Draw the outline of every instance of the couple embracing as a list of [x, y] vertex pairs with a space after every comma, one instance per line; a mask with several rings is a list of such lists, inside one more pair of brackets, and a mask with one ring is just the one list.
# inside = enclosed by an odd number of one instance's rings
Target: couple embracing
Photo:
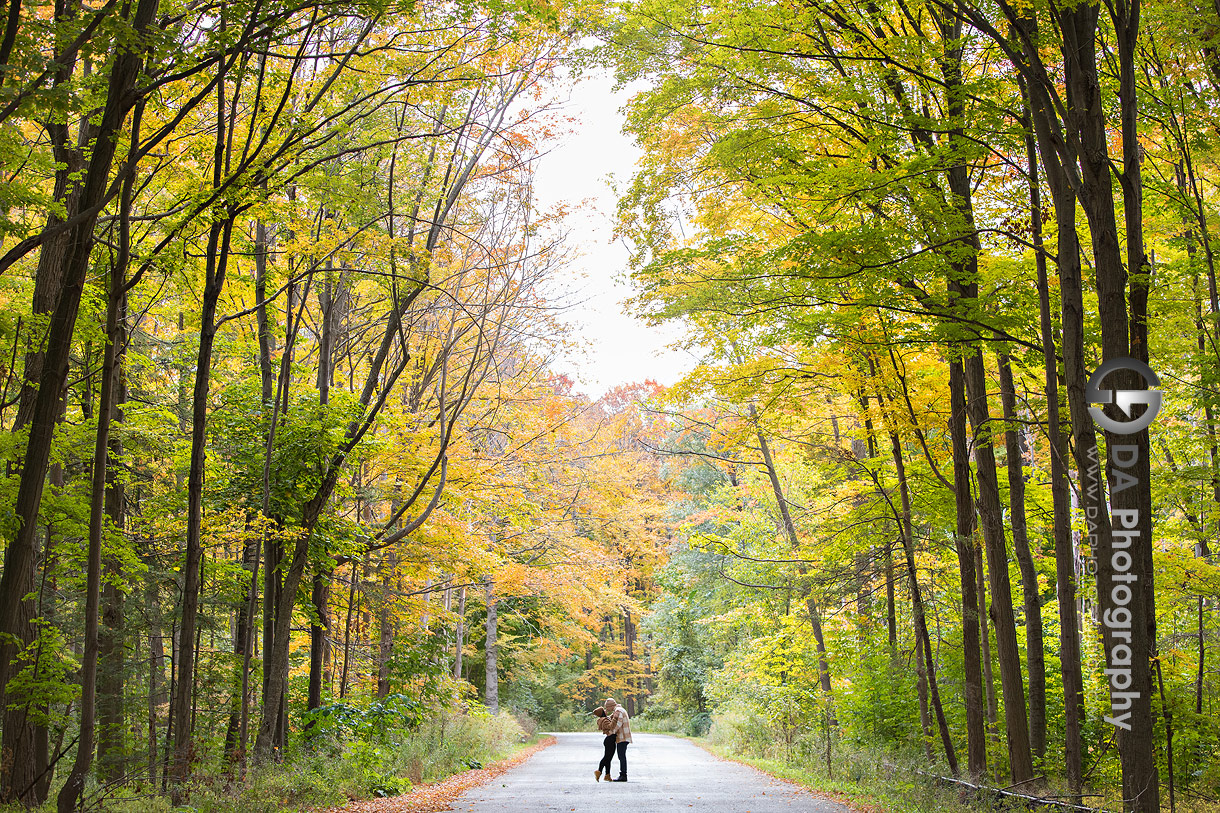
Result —
[[[627, 782], [626, 748], [632, 741], [629, 716], [625, 709], [612, 698], [607, 698], [602, 706], [594, 709], [593, 713], [598, 719], [597, 724], [599, 729], [604, 735], [604, 754], [595, 772], [595, 781], [602, 781], [604, 771], [604, 781]], [[611, 762], [617, 750], [620, 767], [618, 779], [611, 779]]]

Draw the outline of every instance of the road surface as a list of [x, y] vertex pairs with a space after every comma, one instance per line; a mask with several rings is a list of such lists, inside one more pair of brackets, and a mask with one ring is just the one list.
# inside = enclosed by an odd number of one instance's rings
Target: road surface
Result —
[[[779, 780], [737, 763], [721, 760], [683, 739], [653, 734], [633, 734], [634, 742], [627, 749], [629, 782], [595, 782], [593, 773], [602, 753], [602, 736], [595, 733], [556, 733], [557, 743], [482, 786], [471, 789], [454, 801], [451, 810], [469, 813], [532, 813], [536, 811], [595, 813], [617, 810], [644, 813], [707, 811], [711, 813], [851, 813], [845, 806], [819, 798], [797, 785]], [[617, 776], [618, 761], [616, 756], [613, 769]]]

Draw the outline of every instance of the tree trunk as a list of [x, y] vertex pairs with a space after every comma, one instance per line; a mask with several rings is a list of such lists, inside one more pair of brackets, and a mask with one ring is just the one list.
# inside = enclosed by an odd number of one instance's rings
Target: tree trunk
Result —
[[[1125, 165], [1119, 182], [1123, 183], [1130, 281], [1123, 260], [1115, 210], [1108, 145], [1109, 131], [1096, 61], [1097, 7], [1077, 6], [1060, 11], [1070, 125], [1080, 144], [1080, 202], [1089, 222], [1102, 336], [1102, 358], [1107, 361], [1132, 355], [1141, 362], [1147, 359], [1146, 325], [1147, 259], [1143, 254], [1139, 151], [1135, 130], [1134, 48], [1139, 16], [1139, 2], [1120, 3], [1117, 24], [1122, 129]], [[1117, 739], [1123, 770], [1123, 798], [1131, 811], [1159, 810], [1159, 785], [1151, 704], [1152, 687], [1150, 659], [1155, 656], [1155, 599], [1153, 592], [1151, 497], [1147, 429], [1130, 434], [1107, 430], [1107, 476], [1111, 484], [1113, 519], [1098, 537], [1096, 547], [1098, 608], [1104, 620], [1107, 612], [1128, 611], [1130, 626], [1121, 630], [1104, 622], [1101, 626], [1108, 667], [1117, 671], [1111, 676], [1111, 720], [1118, 726]], [[1120, 389], [1137, 390], [1146, 385], [1135, 372], [1123, 369], [1108, 377], [1108, 385]], [[1129, 563], [1124, 572], [1115, 566], [1125, 555]], [[1127, 282], [1131, 283], [1131, 311], [1127, 305]], [[1132, 469], [1121, 474], [1135, 483], [1119, 480], [1121, 468]], [[1124, 671], [1130, 682], [1119, 686]]]
[[292, 558], [285, 575], [275, 608], [272, 638], [273, 648], [264, 654], [267, 687], [263, 711], [255, 746], [256, 760], [263, 761], [271, 757], [275, 748], [282, 746], [286, 732], [285, 710], [291, 624], [297, 590], [300, 585], [308, 561], [309, 535], [306, 531], [294, 544]]
[[913, 605], [917, 648], [922, 644], [929, 693], [947, 762], [952, 773], [956, 776], [959, 772], [958, 762], [939, 693], [936, 677], [935, 660], [926, 623], [926, 616], [915, 565], [910, 493], [908, 486], [900, 441], [896, 434], [891, 434], [891, 446], [898, 479], [901, 502], [901, 516], [902, 538]]
[[[97, 683], [98, 727], [98, 778], [104, 783], [121, 780], [126, 771], [126, 746], [124, 713], [125, 650], [123, 636], [125, 592], [117, 586], [124, 577], [118, 558], [111, 556], [104, 559], [107, 578], [102, 587], [102, 626], [99, 633], [99, 663]], [[123, 301], [117, 326], [119, 347], [115, 362], [116, 394], [111, 423], [122, 423], [124, 416], [122, 406], [126, 401], [127, 388], [123, 368], [123, 353], [127, 342], [126, 321], [126, 301]], [[126, 493], [124, 484], [112, 465], [108, 467], [108, 480], [105, 509], [112, 527], [121, 533], [125, 525]], [[122, 460], [123, 444], [118, 436], [111, 432], [109, 457], [114, 461]]]
[[249, 673], [252, 653], [257, 595], [260, 543], [259, 538], [250, 538], [243, 547], [242, 570], [251, 574], [244, 584], [240, 602], [238, 606], [234, 637], [234, 654], [238, 660], [233, 682], [234, 696], [225, 737], [225, 760], [229, 765], [244, 761], [247, 733], [249, 698]]
[[974, 563], [976, 590], [980, 600], [979, 626], [986, 706], [986, 718], [989, 735], [998, 749], [999, 744], [998, 701], [995, 686], [989, 622], [991, 607], [987, 600], [987, 581], [982, 548], [975, 544], [973, 557]]
[[333, 568], [317, 571], [313, 580], [311, 598], [314, 610], [318, 620], [311, 623], [310, 631], [311, 637], [310, 662], [307, 709], [315, 709], [321, 707], [322, 684], [325, 665], [329, 659], [330, 637], [329, 596], [330, 584], [333, 577]]
[[[143, 63], [143, 49], [135, 46], [116, 55], [111, 69], [105, 102], [93, 132], [93, 147], [75, 207], [67, 216], [90, 212], [68, 231], [62, 269], [62, 287], [50, 319], [37, 396], [29, 418], [29, 432], [14, 509], [16, 532], [6, 551], [4, 571], [0, 578], [0, 685], [7, 686], [17, 648], [13, 643], [33, 640], [33, 609], [25, 598], [33, 586], [37, 520], [61, 397], [67, 376], [75, 326], [95, 238], [96, 211], [107, 193], [119, 132], [136, 96], [132, 92]], [[37, 760], [36, 732], [28, 719], [27, 706], [5, 697], [3, 735], [0, 745], [0, 802], [40, 803], [34, 779], [26, 774], [45, 775]], [[129, 22], [137, 41], [152, 26], [156, 15], [157, 0], [140, 0]]]
[[464, 626], [466, 607], [466, 588], [464, 584], [459, 591], [457, 618], [455, 628], [454, 660], [453, 675], [454, 679], [461, 679], [463, 674]]
[[635, 653], [634, 648], [636, 632], [631, 613], [628, 609], [624, 615], [624, 639], [627, 667], [631, 674], [624, 682], [626, 687], [626, 695], [624, 699], [624, 704], [629, 716], [635, 716], [637, 712], [635, 700], [636, 700], [637, 689], [633, 675], [635, 671]]
[[[191, 454], [187, 493], [188, 509], [181, 619], [181, 649], [178, 661], [177, 690], [174, 712], [174, 777], [179, 782], [186, 781], [193, 756], [191, 716], [195, 679], [195, 653], [193, 643], [196, 637], [199, 593], [202, 573], [202, 507], [208, 402], [211, 374], [212, 353], [216, 331], [215, 316], [218, 301], [225, 279], [232, 227], [232, 218], [212, 224], [209, 236], [207, 272], [202, 304], [200, 336], [192, 401], [192, 423]], [[217, 126], [223, 131], [223, 123]]]
[[[1033, 778], [1023, 677], [1016, 635], [1008, 568], [1008, 554], [991, 435], [991, 427], [982, 354], [976, 347], [964, 360], [968, 413], [974, 432], [974, 447], [981, 519], [994, 618], [997, 652], [1003, 696], [1011, 783], [1021, 783]], [[977, 298], [977, 283], [962, 287], [966, 298]]]
[[973, 777], [985, 776], [987, 766], [986, 734], [984, 724], [983, 668], [980, 651], [980, 629], [985, 629], [980, 612], [979, 597], [975, 575], [974, 506], [971, 494], [971, 474], [968, 447], [964, 371], [960, 359], [949, 362], [950, 413], [949, 428], [953, 452], [956, 523], [955, 547], [959, 566], [959, 581], [962, 597], [962, 630], [968, 760], [968, 771]]
[[[194, 756], [192, 739], [195, 678], [195, 646], [199, 595], [202, 571], [202, 502], [205, 471], [206, 429], [217, 304], [225, 282], [234, 214], [231, 210], [226, 216], [211, 222], [206, 253], [205, 281], [201, 306], [199, 343], [192, 401], [191, 449], [187, 491], [187, 523], [181, 622], [181, 651], [179, 659], [174, 713], [175, 737], [175, 778], [178, 783], [185, 782]], [[215, 135], [212, 159], [212, 189], [220, 189], [227, 161], [226, 80], [223, 61], [216, 89]], [[225, 25], [223, 14], [219, 25]]]
[[148, 702], [147, 710], [148, 762], [149, 782], [155, 786], [157, 773], [158, 741], [157, 730], [159, 721], [162, 717], [161, 706], [169, 701], [165, 691], [164, 681], [165, 657], [160, 615], [159, 592], [156, 578], [150, 573], [153, 565], [152, 554], [149, 550], [146, 554], [146, 565], [150, 571], [145, 584], [145, 609], [149, 624]]
[[340, 679], [339, 696], [341, 700], [346, 697], [348, 683], [350, 650], [357, 581], [357, 570], [355, 561], [352, 561], [350, 571], [350, 579], [348, 600], [344, 628], [343, 664]]
[[[328, 607], [330, 582], [333, 577], [333, 567], [328, 566], [317, 571], [313, 579], [311, 599], [317, 621], [311, 622], [310, 635], [310, 664], [307, 709], [320, 708], [324, 670], [329, 659], [330, 625]], [[332, 276], [331, 262], [327, 260], [324, 281], [319, 297], [321, 316], [321, 334], [319, 338], [319, 359], [316, 382], [319, 393], [319, 403], [324, 407], [328, 405], [333, 369], [332, 363], [336, 314], [334, 286]]]
[[1026, 647], [1029, 693], [1029, 725], [1031, 750], [1039, 760], [1044, 757], [1046, 745], [1046, 691], [1041, 602], [1037, 574], [1028, 539], [1025, 509], [1025, 479], [1023, 469], [1024, 456], [1016, 423], [1016, 399], [1015, 386], [1009, 358], [1004, 355], [999, 355], [999, 376], [1003, 411], [1007, 426], [1005, 436], [1010, 509], [1010, 526], [1012, 530], [1014, 549], [1020, 568], [1026, 631]]
[[377, 695], [379, 699], [384, 699], [390, 693], [390, 667], [392, 659], [395, 628], [393, 610], [390, 593], [391, 582], [397, 562], [396, 555], [392, 549], [383, 560], [381, 576], [381, 602], [378, 613], [379, 638], [378, 657], [378, 674]]
[[[930, 764], [933, 759], [931, 714], [929, 707], [927, 670], [922, 642], [917, 635], [914, 652], [917, 681], [917, 694], [919, 705], [919, 710], [921, 738], [925, 760]], [[915, 610], [913, 605], [912, 611], [914, 616]]]
[[[122, 335], [120, 323], [126, 274], [125, 246], [121, 246], [121, 260], [112, 268], [105, 325], [106, 341], [103, 357], [92, 468], [84, 608], [84, 653], [81, 670], [80, 725], [76, 757], [68, 777], [57, 798], [58, 813], [73, 813], [81, 804], [86, 776], [92, 765], [95, 745], [97, 674], [99, 650], [99, 614], [102, 568], [102, 543], [109, 464], [111, 417], [116, 399], [118, 358]], [[131, 188], [128, 183], [125, 195], [129, 209]]]
[[[886, 539], [882, 552], [886, 583], [886, 614], [887, 642], [892, 662], [897, 662], [897, 631], [896, 586], [893, 553], [893, 540]], [[868, 394], [861, 388], [857, 396], [861, 408], [865, 433], [865, 441], [867, 457], [874, 460], [878, 454], [876, 438]], [[875, 368], [870, 358], [870, 373], [875, 374]]]
[[[1007, 566], [1007, 551], [994, 457], [990, 433], [985, 372], [981, 344], [964, 347], [964, 367], [968, 417], [973, 428], [980, 517], [990, 574], [1002, 689], [1004, 694], [1011, 778], [1014, 783], [1025, 782], [1033, 777], [1021, 666], [1015, 631]], [[964, 161], [948, 168], [947, 179], [954, 207], [962, 217], [961, 245], [956, 250], [968, 249], [967, 253], [953, 256], [950, 260], [953, 272], [948, 283], [951, 304], [974, 308], [978, 301], [978, 255], [980, 244], [973, 211], [970, 169]], [[946, 101], [950, 127], [946, 136], [950, 147], [963, 152], [969, 149], [965, 136], [965, 95], [961, 68], [962, 48], [960, 44], [961, 20], [958, 15], [940, 21], [942, 39], [948, 46], [940, 65], [946, 86]]]
[[262, 403], [264, 411], [270, 409], [275, 379], [272, 358], [274, 347], [274, 338], [271, 332], [267, 309], [266, 291], [267, 281], [267, 261], [269, 249], [269, 238], [266, 225], [260, 218], [255, 225], [254, 257], [255, 277], [256, 320], [259, 344], [259, 363]]
[[[1037, 143], [1041, 145], [1058, 231], [1057, 264], [1060, 270], [1061, 287], [1065, 294], [1072, 279], [1079, 292], [1080, 265], [1079, 246], [1076, 234], [1076, 208], [1072, 189], [1059, 158], [1052, 146], [1046, 114], [1036, 114], [1034, 96], [1025, 89], [1032, 130], [1026, 137], [1027, 162], [1029, 166], [1031, 224], [1038, 280], [1041, 340], [1042, 338], [1050, 449], [1050, 468], [1056, 567], [1056, 583], [1060, 622], [1060, 669], [1065, 701], [1065, 766], [1069, 789], [1074, 795], [1081, 792], [1083, 781], [1081, 733], [1085, 712], [1077, 598], [1076, 553], [1071, 528], [1071, 507], [1068, 477], [1068, 443], [1061, 424], [1058, 364], [1051, 317], [1049, 283], [1043, 241]], [[1065, 321], [1065, 359], [1068, 344]]]
[[491, 715], [498, 714], [499, 709], [497, 612], [498, 600], [494, 592], [494, 581], [488, 576], [484, 581], [486, 605], [487, 609], [485, 653], [485, 680], [484, 703]]

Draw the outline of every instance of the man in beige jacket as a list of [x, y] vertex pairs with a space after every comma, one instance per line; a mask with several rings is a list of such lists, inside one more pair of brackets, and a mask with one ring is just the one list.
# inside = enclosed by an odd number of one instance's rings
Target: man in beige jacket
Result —
[[608, 733], [614, 734], [616, 738], [615, 743], [620, 766], [619, 776], [613, 781], [626, 782], [627, 778], [626, 748], [632, 741], [629, 717], [627, 711], [612, 698], [607, 698], [604, 703], [608, 719], [612, 720], [612, 725]]

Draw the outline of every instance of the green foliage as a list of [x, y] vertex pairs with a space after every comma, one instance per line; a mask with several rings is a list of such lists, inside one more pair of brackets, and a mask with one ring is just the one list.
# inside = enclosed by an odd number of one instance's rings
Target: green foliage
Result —
[[38, 725], [64, 725], [66, 721], [59, 709], [65, 709], [80, 696], [79, 687], [67, 678], [80, 667], [66, 645], [64, 635], [58, 628], [34, 618], [35, 639], [21, 648], [15, 662], [17, 669], [7, 686], [6, 703], [10, 706], [25, 706], [31, 719]]
[[355, 788], [370, 796], [380, 797], [393, 796], [411, 790], [411, 783], [408, 779], [383, 773], [388, 754], [381, 748], [365, 740], [356, 740], [343, 755], [343, 763], [347, 769], [346, 774], [351, 777], [346, 784], [349, 788]]
[[382, 741], [388, 738], [396, 738], [416, 728], [422, 721], [428, 707], [417, 698], [401, 694], [392, 694], [364, 705], [342, 702], [326, 705], [306, 712], [303, 716], [304, 729], [310, 737], [327, 735], [368, 742]]
[[[316, 493], [327, 462], [340, 446], [349, 423], [359, 417], [362, 409], [354, 394], [337, 391], [326, 406], [320, 403], [317, 391], [301, 389], [296, 391], [288, 410], [278, 415], [274, 445], [269, 465], [271, 473], [269, 515], [290, 523], [298, 519], [301, 505]], [[268, 427], [273, 412], [260, 402], [260, 384], [257, 378], [243, 378], [227, 387], [220, 395], [220, 405], [209, 418], [209, 428], [216, 453], [210, 495], [219, 507], [243, 506], [252, 512], [261, 510], [263, 468]], [[361, 458], [357, 453], [352, 462], [359, 465]]]

